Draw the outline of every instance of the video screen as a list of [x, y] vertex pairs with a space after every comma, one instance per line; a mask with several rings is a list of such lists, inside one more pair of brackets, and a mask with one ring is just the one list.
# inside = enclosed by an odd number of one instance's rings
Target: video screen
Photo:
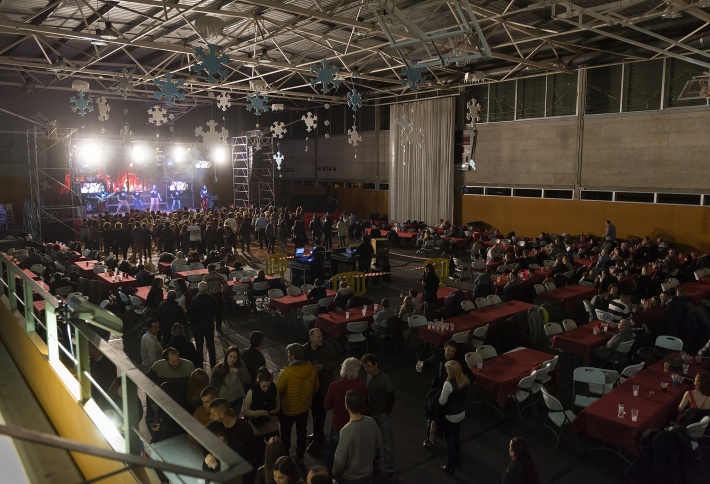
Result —
[[80, 190], [82, 194], [92, 194], [99, 193], [105, 190], [105, 184], [102, 182], [82, 182]]
[[168, 191], [181, 191], [181, 192], [190, 190], [189, 189], [189, 187], [188, 182], [180, 181], [172, 181], [169, 185], [168, 189], [170, 190]]

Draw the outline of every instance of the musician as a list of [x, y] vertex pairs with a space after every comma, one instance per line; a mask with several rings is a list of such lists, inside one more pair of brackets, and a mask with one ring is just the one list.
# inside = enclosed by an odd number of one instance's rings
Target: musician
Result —
[[180, 191], [176, 189], [171, 192], [171, 196], [172, 202], [171, 210], [180, 210], [181, 206], [180, 201]]
[[157, 189], [156, 185], [152, 185], [152, 189], [150, 192], [150, 199], [151, 201], [150, 206], [150, 210], [151, 212], [155, 212], [159, 211], [159, 204], [162, 200], [159, 192]]
[[118, 204], [116, 212], [116, 216], [120, 212], [122, 208], [125, 208], [125, 212], [128, 213], [130, 212], [130, 208], [127, 199], [128, 195], [126, 189], [122, 186], [117, 195], [118, 200]]
[[142, 202], [140, 198], [142, 191], [137, 189], [133, 192], [134, 197], [133, 208], [135, 210], [141, 210], [141, 212], [144, 208]]
[[103, 185], [101, 189], [96, 195], [96, 201], [97, 199], [96, 208], [96, 213], [103, 213], [107, 211], [107, 200], [110, 195], [108, 195]]
[[206, 211], [209, 207], [209, 193], [206, 187], [206, 185], [203, 185], [203, 187], [200, 191], [200, 193], [202, 209]]

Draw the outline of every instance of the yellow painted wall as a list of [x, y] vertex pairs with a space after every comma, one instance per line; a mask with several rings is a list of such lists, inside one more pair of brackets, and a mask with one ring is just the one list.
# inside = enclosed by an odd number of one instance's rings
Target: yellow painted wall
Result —
[[473, 220], [482, 220], [503, 233], [514, 231], [521, 236], [535, 237], [541, 232], [578, 234], [585, 231], [597, 235], [604, 235], [605, 220], [609, 219], [617, 228], [617, 237], [625, 239], [632, 236], [642, 237], [649, 234], [653, 239], [660, 237], [674, 242], [682, 248], [686, 247], [703, 252], [710, 252], [710, 207], [696, 207], [671, 205], [565, 200], [535, 199], [469, 195], [456, 195], [454, 199], [455, 207], [455, 220], [460, 224]]
[[[9, 303], [6, 296], [1, 296], [0, 301], [0, 337], [28, 383], [59, 435], [72, 440], [105, 449], [112, 450], [103, 436], [46, 359], [47, 348], [44, 342], [34, 333], [29, 335], [24, 331], [24, 320], [18, 313], [12, 314], [9, 309]], [[120, 463], [77, 453], [71, 453], [79, 469], [87, 480], [101, 476], [124, 467]], [[130, 472], [124, 472], [100, 482], [121, 483], [136, 483]]]
[[387, 216], [388, 210], [389, 192], [384, 190], [365, 190], [348, 188], [350, 189], [338, 189], [337, 193], [339, 210], [348, 213], [353, 212], [360, 219], [368, 219], [371, 212], [379, 212], [381, 217]]

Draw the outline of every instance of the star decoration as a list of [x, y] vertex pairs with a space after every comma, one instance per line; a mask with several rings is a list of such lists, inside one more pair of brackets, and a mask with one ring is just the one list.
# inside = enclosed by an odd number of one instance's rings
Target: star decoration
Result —
[[224, 144], [229, 136], [229, 132], [223, 126], [220, 131], [216, 131], [217, 124], [214, 120], [210, 120], [205, 124], [209, 127], [209, 131], [205, 132], [202, 126], [195, 128], [195, 137], [202, 137], [204, 145], [211, 146], [219, 144]]
[[111, 88], [117, 91], [121, 94], [124, 99], [127, 98], [128, 93], [132, 93], [134, 89], [133, 82], [133, 75], [126, 70], [127, 69], [122, 69], [121, 75], [116, 77], [117, 84]]
[[217, 105], [221, 110], [226, 111], [230, 106], [231, 108], [231, 99], [228, 93], [225, 92], [220, 94], [217, 99]]
[[362, 107], [362, 96], [354, 87], [353, 90], [347, 94], [348, 101], [347, 102], [353, 111], [357, 111], [358, 108]]
[[271, 132], [273, 137], [278, 138], [283, 138], [287, 131], [283, 122], [274, 122], [270, 129]]
[[257, 116], [269, 110], [269, 107], [265, 104], [268, 102], [269, 98], [265, 96], [260, 96], [260, 91], [255, 91], [254, 95], [250, 95], [245, 99], [250, 103], [247, 107], [247, 109], [257, 115]]
[[85, 98], [83, 92], [80, 92], [78, 98], [73, 96], [69, 99], [72, 104], [71, 108], [73, 112], [80, 111], [79, 113], [82, 117], [88, 112], [93, 112], [92, 98], [88, 96]]
[[195, 52], [196, 56], [201, 58], [203, 62], [195, 64], [194, 71], [198, 73], [204, 70], [207, 74], [207, 82], [215, 82], [215, 75], [219, 75], [220, 79], [226, 79], [228, 72], [220, 66], [229, 62], [229, 57], [225, 53], [218, 57], [217, 52], [218, 46], [209, 43], [209, 53], [205, 53], [201, 47], [196, 48]]
[[349, 137], [348, 141], [350, 145], [357, 146], [358, 142], [362, 141], [362, 137], [359, 134], [355, 125], [353, 125], [352, 129], [348, 129], [347, 133]]
[[109, 113], [111, 109], [109, 104], [107, 103], [106, 98], [102, 96], [102, 97], [97, 98], [97, 105], [99, 113], [99, 121], [107, 121], [109, 118]]
[[284, 156], [279, 152], [277, 152], [277, 153], [274, 157], [274, 159], [277, 164], [277, 169], [280, 170], [281, 168], [281, 164], [282, 164], [284, 160]]
[[166, 73], [165, 75], [166, 81], [161, 81], [155, 78], [154, 84], [159, 87], [160, 91], [154, 93], [154, 98], [159, 99], [165, 96], [166, 104], [171, 105], [174, 103], [174, 98], [181, 100], [185, 100], [185, 93], [178, 91], [178, 88], [186, 82], [182, 79], [173, 82], [172, 79], [173, 73]]
[[317, 127], [317, 119], [318, 119], [317, 115], [314, 115], [310, 112], [308, 112], [307, 115], [302, 116], [302, 119], [305, 123], [307, 127], [307, 131], [310, 132]]
[[402, 81], [402, 85], [405, 86], [409, 85], [409, 90], [417, 90], [417, 83], [424, 83], [425, 79], [422, 77], [422, 73], [426, 68], [416, 66], [408, 67], [403, 67], [401, 73], [406, 77]]
[[321, 89], [323, 94], [327, 94], [331, 88], [337, 89], [341, 81], [335, 78], [340, 69], [339, 67], [329, 65], [328, 61], [324, 59], [321, 62], [321, 67], [318, 67], [318, 64], [314, 64], [310, 66], [310, 70], [318, 77], [311, 79], [310, 83], [315, 88], [317, 84], [321, 84]]

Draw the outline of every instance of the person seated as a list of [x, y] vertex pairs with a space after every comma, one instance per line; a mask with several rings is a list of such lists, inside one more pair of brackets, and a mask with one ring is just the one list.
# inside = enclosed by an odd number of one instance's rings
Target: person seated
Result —
[[617, 347], [622, 343], [633, 340], [634, 334], [631, 321], [628, 319], [622, 319], [619, 323], [617, 331], [609, 340], [605, 346], [592, 348], [592, 354], [593, 366], [598, 366], [612, 356]]
[[684, 426], [698, 422], [705, 416], [710, 414], [710, 374], [703, 372], [697, 372], [694, 382], [694, 389], [686, 391], [678, 407], [679, 415], [679, 419]]
[[57, 272], [52, 277], [49, 283], [49, 292], [55, 296], [58, 288], [65, 287], [74, 287], [74, 285], [70, 279], [66, 277], [63, 277], [61, 273]]
[[160, 262], [167, 263], [167, 262], [171, 263], [175, 260], [176, 256], [174, 254], [167, 252], [163, 252], [159, 254], [158, 258], [159, 264]]
[[542, 276], [538, 274], [536, 269], [529, 266], [528, 271], [528, 276], [524, 282], [523, 283], [529, 286], [531, 285], [540, 284], [544, 280]]
[[599, 286], [603, 288], [608, 289], [613, 285], [618, 287], [619, 279], [615, 275], [611, 274], [610, 270], [605, 268], [601, 270], [599, 278]]
[[600, 250], [599, 257], [595, 266], [597, 269], [602, 270], [607, 268], [608, 264], [612, 263], [611, 262], [611, 258], [608, 254], [607, 251], [608, 250], [604, 248]]
[[502, 262], [503, 256], [506, 252], [504, 248], [500, 244], [500, 239], [496, 239], [493, 246], [488, 250], [487, 257], [487, 262]]
[[174, 260], [172, 261], [171, 265], [171, 269], [173, 276], [176, 272], [176, 267], [178, 266], [185, 265], [189, 265], [189, 264], [186, 259], [183, 258], [183, 253], [182, 251], [178, 251]]
[[615, 299], [609, 302], [609, 306], [608, 311], [613, 317], [615, 322], [625, 319], [629, 317], [631, 313], [631, 294], [625, 291], [620, 294], [621, 295], [619, 299]]
[[503, 300], [506, 301], [510, 300], [509, 295], [514, 288], [522, 284], [518, 271], [511, 271], [508, 281], [504, 287], [501, 295]]
[[388, 320], [396, 315], [396, 308], [390, 306], [390, 302], [388, 298], [384, 298], [381, 302], [382, 308], [375, 313], [373, 318], [373, 322], [370, 326], [369, 329], [372, 334], [376, 334], [382, 330], [386, 330], [388, 327]]
[[[218, 260], [219, 266], [216, 271], [217, 273], [222, 274], [229, 275], [231, 271], [224, 260]], [[217, 252], [213, 251], [214, 255], [218, 256]], [[204, 261], [207, 262], [207, 260]]]
[[590, 302], [593, 307], [602, 311], [608, 311], [609, 306], [608, 295], [608, 290], [600, 286], [597, 290], [597, 294], [592, 298]]
[[336, 307], [343, 307], [347, 306], [348, 301], [353, 295], [352, 289], [349, 286], [346, 281], [340, 281], [339, 287], [333, 301], [333, 305]]
[[401, 321], [407, 322], [409, 317], [421, 313], [421, 299], [417, 297], [417, 293], [416, 289], [410, 289], [407, 294], [401, 294], [402, 303], [397, 314]]
[[558, 274], [563, 274], [569, 270], [562, 260], [562, 258], [557, 258], [554, 265], [551, 270], [549, 275], [553, 277]]
[[320, 279], [314, 279], [314, 287], [308, 292], [307, 297], [308, 300], [312, 300], [316, 303], [321, 299], [327, 297], [327, 291], [323, 284], [323, 281]]
[[151, 284], [154, 278], [153, 274], [146, 270], [144, 264], [138, 264], [136, 274], [133, 276], [138, 280], [139, 286], [147, 286]]
[[256, 312], [256, 302], [255, 298], [262, 296], [268, 293], [268, 285], [265, 290], [261, 291], [254, 291], [254, 284], [261, 282], [269, 282], [266, 278], [265, 271], [261, 268], [257, 273], [257, 275], [254, 279], [250, 284], [248, 292], [252, 311]]

